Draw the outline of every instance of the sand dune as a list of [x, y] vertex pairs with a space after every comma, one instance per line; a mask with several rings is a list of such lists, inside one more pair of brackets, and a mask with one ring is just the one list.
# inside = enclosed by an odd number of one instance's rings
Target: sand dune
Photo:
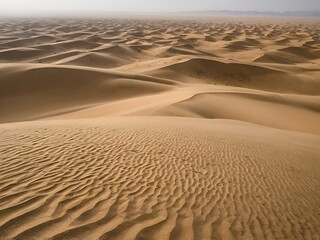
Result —
[[81, 53], [75, 56], [71, 56], [67, 58], [62, 59], [55, 62], [55, 64], [64, 64], [73, 65], [86, 66], [95, 67], [106, 68], [115, 67], [123, 65], [129, 61], [124, 60], [121, 58], [114, 56], [110, 55], [106, 55], [98, 53], [88, 53], [84, 52], [86, 53]]
[[64, 112], [70, 109], [81, 109], [88, 105], [98, 104], [102, 102], [111, 101], [165, 91], [170, 89], [174, 83], [173, 81], [145, 76], [141, 75], [111, 72], [95, 68], [65, 67], [61, 67], [52, 65], [36, 64], [9, 64], [0, 69], [1, 74], [0, 83], [0, 105], [2, 112], [0, 119], [1, 122], [28, 120], [35, 118], [38, 115], [44, 115], [56, 111]]
[[56, 121], [10, 124], [3, 124], [0, 128], [2, 133], [1, 156], [1, 208], [0, 212], [1, 218], [0, 234], [9, 238], [22, 239], [74, 239], [78, 238], [95, 239], [197, 239], [234, 238], [238, 239], [263, 238], [315, 238], [319, 230], [318, 201], [320, 192], [316, 190], [319, 183], [319, 136], [277, 130], [235, 121], [217, 120], [204, 120], [152, 117], [124, 118], [98, 120]]
[[[250, 88], [255, 88], [255, 89], [279, 92], [284, 92], [308, 94], [320, 94], [320, 83], [316, 78], [306, 75], [301, 75], [293, 74], [287, 71], [251, 64], [247, 64], [235, 62], [224, 62], [212, 59], [202, 58], [192, 58], [185, 61], [170, 65], [163, 68], [160, 68], [148, 74], [164, 77], [174, 76], [182, 81], [189, 79], [193, 79], [188, 81], [216, 84], [220, 84]], [[164, 75], [162, 75], [161, 71], [164, 71]]]
[[320, 120], [320, 108], [314, 109], [314, 103], [320, 101], [320, 97], [314, 98], [310, 98], [314, 101], [312, 103], [296, 101], [297, 100], [289, 96], [279, 98], [277, 95], [272, 95], [240, 93], [203, 93], [192, 96], [193, 97], [160, 110], [161, 115], [174, 115], [188, 117], [195, 117], [217, 119], [234, 119], [277, 128], [320, 134], [320, 128], [319, 124]]
[[0, 53], [1, 57], [0, 61], [3, 63], [5, 63], [9, 61], [16, 62], [26, 61], [35, 59], [39, 58], [48, 54], [48, 51], [43, 50], [39, 49], [31, 48], [20, 47], [18, 48], [9, 49], [1, 50]]
[[0, 21], [0, 239], [245, 239], [320, 239], [320, 231], [320, 123], [320, 56], [319, 21], [292, 19], [286, 23], [272, 19], [257, 19], [243, 18], [241, 22], [224, 18], [195, 20], [173, 19], [80, 19], [14, 19]]

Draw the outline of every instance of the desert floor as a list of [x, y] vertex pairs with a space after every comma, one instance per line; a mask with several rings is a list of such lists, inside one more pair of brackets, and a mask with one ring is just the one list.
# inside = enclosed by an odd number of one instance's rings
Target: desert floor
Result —
[[230, 19], [172, 20], [140, 19], [16, 19], [0, 20], [0, 239], [182, 239], [320, 239], [320, 22], [315, 20], [265, 20], [261, 19]]

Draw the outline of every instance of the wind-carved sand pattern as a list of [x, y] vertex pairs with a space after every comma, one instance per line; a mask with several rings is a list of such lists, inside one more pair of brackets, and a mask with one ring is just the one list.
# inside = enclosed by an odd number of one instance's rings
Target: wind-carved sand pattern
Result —
[[245, 239], [320, 239], [320, 36], [319, 23], [310, 21], [285, 23], [248, 21], [240, 23], [223, 20], [82, 20], [25, 20], [1, 21], [0, 27], [0, 239]]

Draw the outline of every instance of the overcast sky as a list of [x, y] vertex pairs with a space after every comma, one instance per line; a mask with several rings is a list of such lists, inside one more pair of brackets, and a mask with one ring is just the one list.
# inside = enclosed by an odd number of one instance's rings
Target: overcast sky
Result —
[[157, 0], [0, 0], [0, 14], [17, 11], [25, 13], [30, 13], [34, 11], [69, 11], [76, 12], [80, 11], [84, 12], [105, 11], [156, 12], [192, 11], [197, 10], [237, 10], [278, 11], [314, 10], [320, 10], [320, 0], [162, 0], [155, 1]]

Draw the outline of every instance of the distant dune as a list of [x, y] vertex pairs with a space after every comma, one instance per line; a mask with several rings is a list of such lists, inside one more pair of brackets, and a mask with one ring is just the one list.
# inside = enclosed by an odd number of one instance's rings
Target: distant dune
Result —
[[[0, 21], [0, 239], [190, 239], [320, 239], [320, 23], [313, 19], [289, 18], [285, 21], [248, 18], [237, 20], [223, 17], [218, 19], [211, 18], [170, 20], [142, 19], [14, 19]], [[277, 15], [313, 15], [300, 13], [282, 13]]]
[[272, 16], [291, 17], [320, 17], [320, 11], [315, 10], [313, 11], [281, 11], [283, 12], [277, 11], [279, 12], [273, 11], [242, 11], [222, 10], [209, 10], [205, 11], [192, 11], [184, 12], [182, 13], [189, 14], [193, 14], [218, 15], [222, 15], [249, 16]]

